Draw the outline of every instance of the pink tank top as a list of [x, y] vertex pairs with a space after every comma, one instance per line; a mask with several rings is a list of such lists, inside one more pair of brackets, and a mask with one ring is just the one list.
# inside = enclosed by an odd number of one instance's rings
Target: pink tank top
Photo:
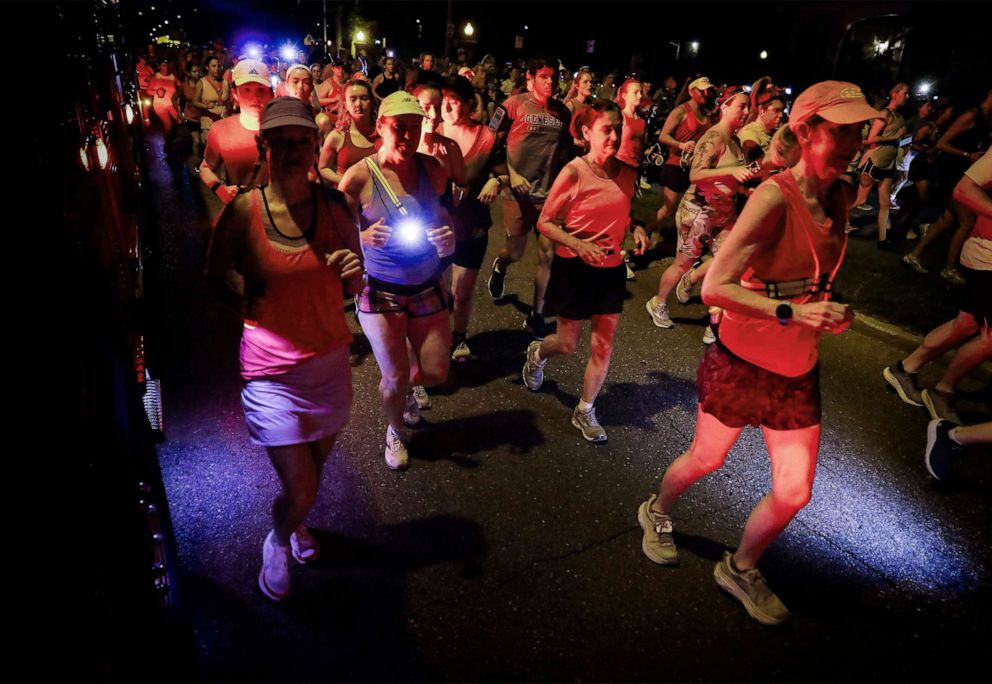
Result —
[[[601, 263], [600, 267], [613, 267], [624, 263], [620, 252], [623, 239], [630, 222], [629, 214], [638, 174], [636, 170], [624, 164], [620, 164], [620, 170], [615, 178], [602, 178], [595, 173], [585, 158], [581, 157], [570, 161], [566, 168], [572, 168], [578, 176], [578, 180], [564, 208], [563, 229], [580, 240], [591, 242], [611, 252]], [[577, 257], [576, 252], [558, 243], [555, 248], [556, 255], [567, 258]]]
[[[678, 142], [698, 141], [702, 136], [712, 125], [711, 121], [705, 116], [701, 122], [696, 116], [692, 109], [686, 104], [680, 105], [686, 112], [682, 120], [677, 126], [672, 135]], [[679, 166], [681, 161], [681, 151], [676, 149], [671, 152], [666, 160], [666, 164]]]
[[301, 248], [288, 248], [272, 244], [267, 235], [260, 190], [252, 191], [251, 216], [247, 245], [237, 266], [244, 277], [246, 298], [244, 327], [240, 348], [241, 374], [246, 380], [285, 373], [296, 364], [350, 342], [352, 338], [344, 317], [342, 283], [337, 273], [327, 266], [325, 256], [343, 247], [331, 224], [332, 220], [351, 221], [343, 207], [339, 211], [322, 197], [317, 197], [319, 215], [313, 239]]
[[[778, 185], [786, 198], [785, 226], [775, 243], [765, 246], [742, 276], [742, 283], [763, 283], [796, 281], [806, 278], [814, 280], [825, 274], [832, 281], [843, 258], [845, 244], [846, 208], [842, 202], [836, 202], [831, 214], [822, 224], [814, 220], [791, 172], [785, 171], [767, 180]], [[719, 340], [737, 356], [762, 368], [787, 377], [798, 377], [812, 370], [817, 365], [819, 332], [793, 321], [784, 327], [775, 319], [755, 317], [725, 309], [719, 327]], [[791, 301], [801, 303], [829, 299], [829, 292], [791, 297]]]
[[645, 121], [639, 117], [628, 117], [624, 114], [621, 142], [617, 158], [627, 164], [635, 168], [639, 168], [641, 163], [645, 132]]
[[368, 141], [374, 144], [369, 147], [359, 147], [355, 145], [352, 139], [352, 134], [351, 125], [347, 130], [343, 131], [344, 142], [336, 157], [337, 163], [337, 173], [342, 174], [349, 168], [372, 154], [376, 151], [376, 143], [378, 136]]

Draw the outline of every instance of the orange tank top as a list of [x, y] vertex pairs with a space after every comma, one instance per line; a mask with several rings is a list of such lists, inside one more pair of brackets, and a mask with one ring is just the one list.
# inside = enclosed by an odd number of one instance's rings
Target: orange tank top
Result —
[[[812, 284], [826, 282], [832, 283], [842, 260], [846, 245], [846, 207], [839, 200], [830, 210], [831, 214], [822, 224], [814, 220], [791, 172], [786, 171], [767, 180], [778, 185], [786, 198], [785, 225], [775, 244], [767, 245], [742, 276], [741, 285], [751, 290], [764, 284], [796, 282], [806, 279]], [[719, 326], [720, 341], [738, 357], [772, 372], [789, 377], [798, 377], [812, 370], [817, 365], [819, 332], [793, 321], [784, 327], [775, 319], [755, 317], [728, 309], [724, 311]], [[829, 299], [830, 293], [828, 287], [812, 289], [805, 294], [780, 298], [799, 303]]]
[[337, 272], [327, 267], [326, 256], [343, 246], [332, 225], [332, 221], [349, 220], [346, 210], [334, 211], [332, 202], [327, 202], [324, 197], [316, 197], [318, 217], [312, 238], [299, 248], [289, 248], [273, 244], [268, 237], [259, 188], [252, 191], [250, 228], [245, 249], [237, 266], [245, 281], [245, 318], [240, 350], [241, 374], [247, 380], [284, 373], [298, 363], [350, 342], [352, 338], [343, 315], [343, 286]]

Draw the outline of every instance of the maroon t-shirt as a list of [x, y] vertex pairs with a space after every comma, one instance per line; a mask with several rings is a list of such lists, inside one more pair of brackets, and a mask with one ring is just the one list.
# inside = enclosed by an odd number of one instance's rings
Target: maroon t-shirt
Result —
[[567, 161], [566, 152], [572, 143], [569, 131], [570, 113], [563, 103], [551, 99], [544, 105], [539, 104], [529, 92], [507, 98], [502, 106], [510, 123], [506, 141], [508, 161], [515, 171], [529, 181], [532, 186], [530, 193], [531, 200], [544, 202], [558, 173]]

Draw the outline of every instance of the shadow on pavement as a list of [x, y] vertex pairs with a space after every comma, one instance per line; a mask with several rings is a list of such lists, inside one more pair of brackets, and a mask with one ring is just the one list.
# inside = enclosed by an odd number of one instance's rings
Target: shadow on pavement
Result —
[[439, 422], [414, 435], [410, 446], [412, 458], [427, 461], [449, 460], [463, 467], [476, 467], [482, 464], [470, 457], [475, 454], [506, 449], [512, 454], [524, 454], [544, 442], [544, 437], [535, 424], [535, 414], [528, 410], [504, 410], [490, 412], [480, 415]]

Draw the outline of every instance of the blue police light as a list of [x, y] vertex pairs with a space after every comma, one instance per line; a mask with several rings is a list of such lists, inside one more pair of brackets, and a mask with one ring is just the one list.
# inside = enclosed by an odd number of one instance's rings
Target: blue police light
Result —
[[291, 43], [287, 43], [280, 48], [280, 55], [282, 60], [290, 63], [294, 62], [298, 51], [295, 45]]
[[246, 53], [250, 59], [261, 59], [261, 49], [256, 45], [250, 45], [246, 47]]

